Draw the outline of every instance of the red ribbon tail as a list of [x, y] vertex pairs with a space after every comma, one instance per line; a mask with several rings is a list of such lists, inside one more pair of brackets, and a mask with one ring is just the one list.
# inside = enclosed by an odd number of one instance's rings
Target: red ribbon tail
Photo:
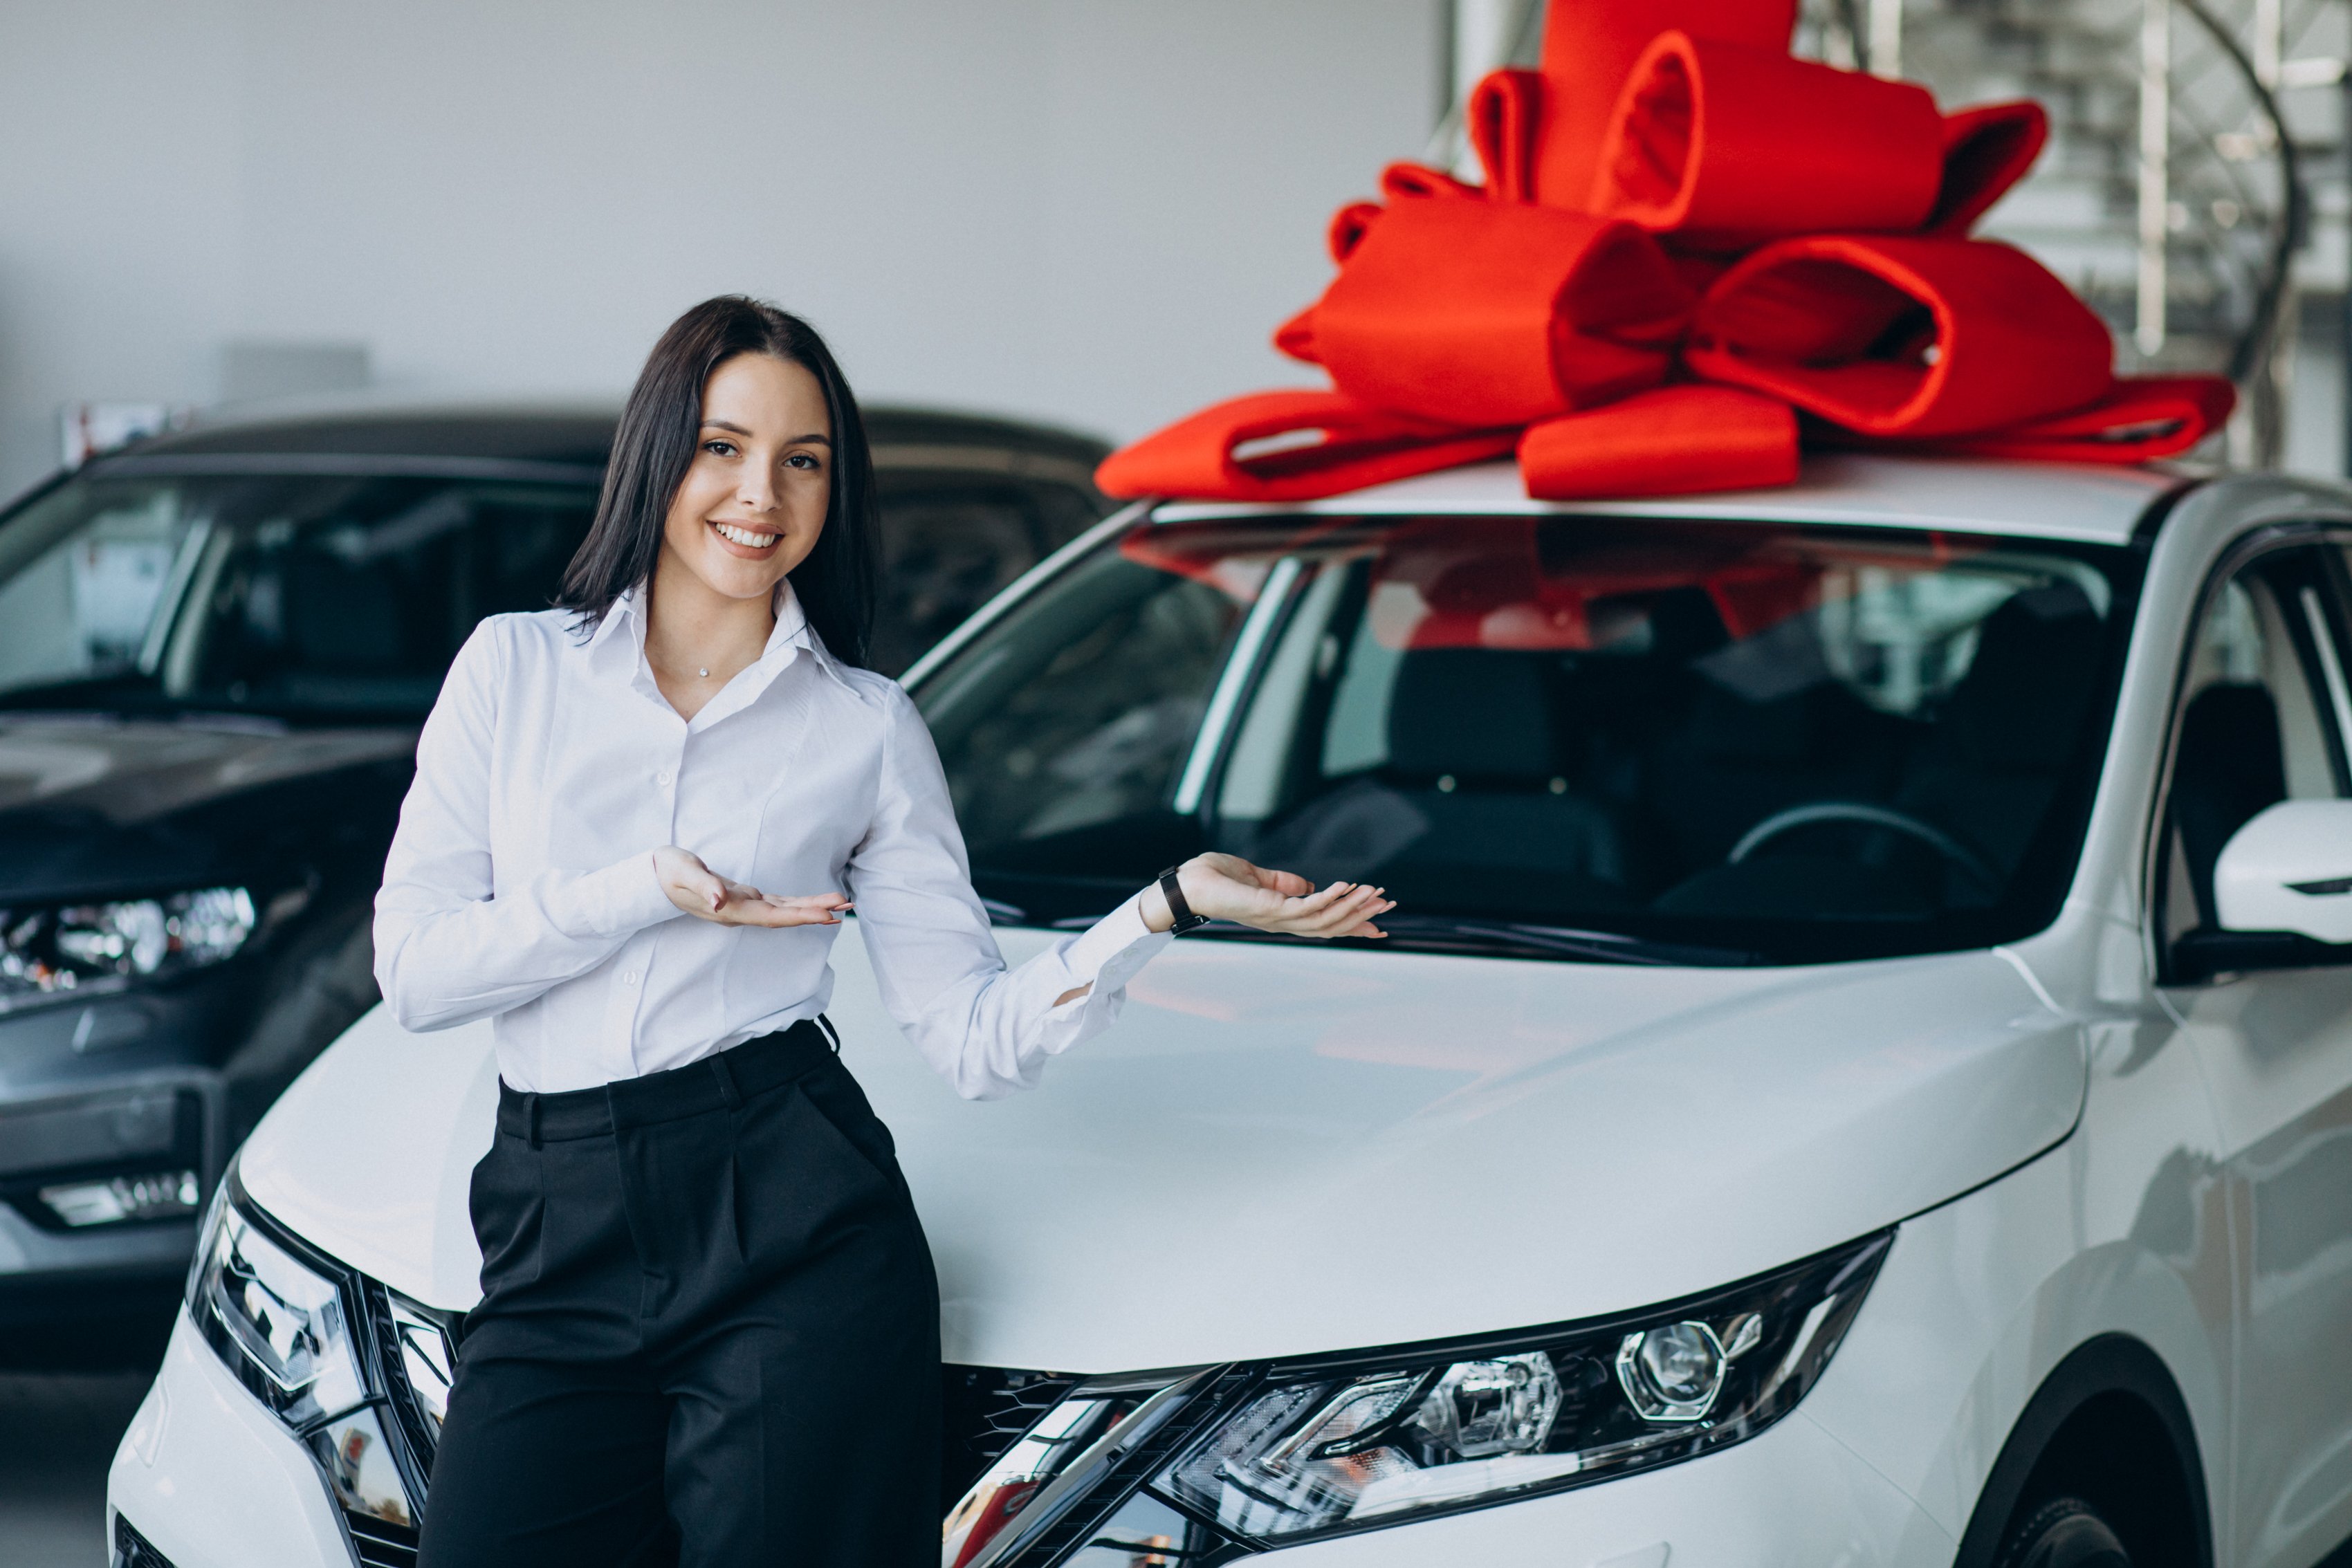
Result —
[[2123, 465], [2176, 455], [2188, 450], [2225, 423], [2236, 402], [2233, 383], [2217, 375], [2118, 379], [2105, 397], [2082, 409], [1969, 436], [1906, 445], [1906, 450], [2027, 460], [2093, 462]]
[[1727, 387], [1684, 384], [1641, 392], [1613, 403], [1536, 423], [1521, 437], [1517, 454], [1528, 496], [1540, 500], [1682, 494], [1775, 486], [1795, 481], [1799, 461], [1798, 426], [1793, 409], [1779, 400]]
[[1162, 496], [1269, 502], [1303, 501], [1508, 454], [1518, 435], [1516, 430], [1464, 430], [1375, 409], [1337, 392], [1301, 390], [1249, 394], [1210, 406], [1114, 454], [1097, 469], [1096, 483], [1106, 494], [1123, 498]]

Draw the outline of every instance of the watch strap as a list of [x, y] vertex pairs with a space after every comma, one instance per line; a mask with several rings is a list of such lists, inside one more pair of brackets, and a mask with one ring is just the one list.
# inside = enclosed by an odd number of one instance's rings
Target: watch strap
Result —
[[1171, 866], [1160, 874], [1158, 881], [1172, 917], [1171, 935], [1180, 935], [1210, 923], [1208, 917], [1196, 915], [1191, 908], [1183, 894], [1178, 874], [1180, 868]]

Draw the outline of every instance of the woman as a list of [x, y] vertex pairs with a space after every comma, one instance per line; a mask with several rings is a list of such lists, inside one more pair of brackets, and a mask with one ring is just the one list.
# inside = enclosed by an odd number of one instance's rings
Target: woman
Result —
[[856, 404], [823, 341], [798, 318], [739, 297], [692, 308], [657, 343], [624, 411], [598, 512], [553, 611], [486, 620], [463, 647], [425, 728], [376, 911], [377, 977], [395, 1018], [412, 1030], [492, 1017], [501, 1082], [493, 1148], [475, 1169], [469, 1207], [484, 1260], [435, 1467], [422, 1564], [919, 1564], [937, 1555], [937, 1286], [890, 1138], [838, 1060], [824, 1019], [833, 929], [856, 904], [884, 1000], [902, 1028], [961, 1094], [980, 1099], [1034, 1084], [1045, 1061], [1108, 1025], [1129, 979], [1181, 923], [1217, 917], [1306, 936], [1378, 936], [1379, 889], [1306, 882], [1221, 854], [1197, 856], [1055, 949], [1007, 971], [972, 888], [941, 768], [919, 714], [895, 683], [861, 668], [878, 559], [868, 455]]

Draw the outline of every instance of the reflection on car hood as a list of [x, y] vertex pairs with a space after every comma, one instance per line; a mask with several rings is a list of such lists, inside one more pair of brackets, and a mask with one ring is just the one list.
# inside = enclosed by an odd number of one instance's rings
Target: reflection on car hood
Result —
[[43, 898], [199, 885], [241, 875], [255, 857], [310, 831], [339, 833], [357, 824], [383, 839], [410, 772], [415, 732], [401, 728], [288, 730], [259, 721], [138, 722], [100, 716], [0, 714], [0, 906]]
[[[1203, 942], [1180, 944], [1138, 977], [1118, 1026], [1049, 1068], [1042, 1090], [994, 1103], [963, 1103], [929, 1072], [875, 1004], [861, 943], [841, 942], [835, 1007], [849, 1061], [896, 1136], [940, 1269], [947, 1357], [964, 1363], [1094, 1372], [1361, 1346], [1586, 1317], [1717, 1286], [1885, 1226], [1988, 1179], [2066, 1135], [2085, 1085], [2082, 1041], [2000, 955], [1982, 952], [1811, 969], [1673, 971]], [[464, 1307], [477, 1293], [465, 1202], [467, 1170], [487, 1145], [495, 1080], [486, 1025], [430, 1038], [404, 1036], [378, 1009], [300, 1080], [247, 1146], [243, 1176], [255, 1198], [330, 1251], [436, 1305]], [[1003, 932], [1011, 960], [1044, 946], [1040, 933]]]

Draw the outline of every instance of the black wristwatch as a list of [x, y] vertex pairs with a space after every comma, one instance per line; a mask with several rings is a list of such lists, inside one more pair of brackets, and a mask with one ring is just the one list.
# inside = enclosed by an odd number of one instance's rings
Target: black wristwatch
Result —
[[1181, 891], [1178, 874], [1181, 868], [1172, 866], [1160, 874], [1158, 881], [1172, 917], [1171, 935], [1180, 935], [1210, 923], [1209, 917], [1197, 915], [1192, 910]]

